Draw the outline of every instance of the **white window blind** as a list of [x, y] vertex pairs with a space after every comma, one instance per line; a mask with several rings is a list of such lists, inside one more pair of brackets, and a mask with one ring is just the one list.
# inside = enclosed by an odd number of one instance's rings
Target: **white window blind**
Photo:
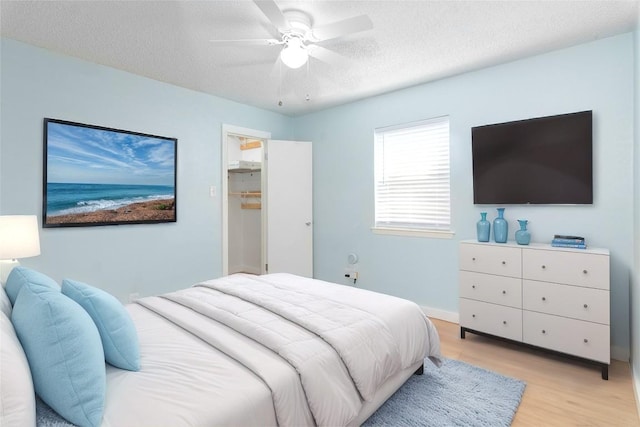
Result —
[[450, 174], [449, 151], [449, 118], [446, 116], [408, 124], [377, 129], [375, 131], [374, 165], [375, 173], [375, 227], [388, 228], [445, 231], [450, 230]]

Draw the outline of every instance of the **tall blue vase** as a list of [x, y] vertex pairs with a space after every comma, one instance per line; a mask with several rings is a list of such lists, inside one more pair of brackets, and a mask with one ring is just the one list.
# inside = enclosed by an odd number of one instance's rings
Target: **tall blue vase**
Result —
[[490, 230], [491, 226], [490, 222], [486, 218], [488, 212], [481, 212], [481, 219], [477, 223], [477, 240], [480, 242], [488, 242], [490, 237]]
[[521, 245], [528, 245], [530, 242], [531, 237], [530, 233], [527, 229], [528, 220], [518, 220], [520, 227], [520, 229], [515, 232], [515, 238], [517, 243]]
[[508, 224], [504, 217], [504, 212], [505, 208], [497, 208], [498, 213], [498, 217], [494, 219], [493, 223], [494, 233], [494, 239], [496, 243], [506, 243], [508, 234]]

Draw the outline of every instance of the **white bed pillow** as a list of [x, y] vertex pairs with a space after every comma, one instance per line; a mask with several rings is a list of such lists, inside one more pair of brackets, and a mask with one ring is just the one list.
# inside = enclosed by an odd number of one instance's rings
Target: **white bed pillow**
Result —
[[0, 315], [0, 366], [0, 424], [4, 427], [20, 427], [27, 426], [31, 427], [36, 425], [35, 394], [31, 375], [27, 359], [10, 320], [3, 311]]
[[0, 285], [0, 311], [2, 312], [9, 318], [11, 317], [11, 313], [12, 307], [10, 300], [5, 290], [3, 285]]

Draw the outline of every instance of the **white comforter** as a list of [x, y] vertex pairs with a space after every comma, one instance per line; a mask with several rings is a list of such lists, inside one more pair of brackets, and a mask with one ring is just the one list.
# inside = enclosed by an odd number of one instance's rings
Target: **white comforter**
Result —
[[[364, 402], [371, 399], [387, 378], [427, 357], [438, 363], [440, 356], [439, 340], [434, 327], [417, 306], [409, 301], [358, 289], [285, 274], [262, 276], [236, 275], [201, 283], [190, 289], [141, 300], [140, 304], [190, 332], [247, 368], [263, 381], [271, 391], [278, 425], [346, 425], [357, 416]], [[267, 360], [244, 351], [228, 334], [220, 334], [218, 330], [204, 326], [203, 318], [219, 323], [265, 346], [295, 369], [287, 371], [280, 362]]]

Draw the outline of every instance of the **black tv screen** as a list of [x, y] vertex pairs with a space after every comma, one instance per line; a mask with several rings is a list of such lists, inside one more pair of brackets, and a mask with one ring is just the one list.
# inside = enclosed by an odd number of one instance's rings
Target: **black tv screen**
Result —
[[176, 195], [177, 139], [74, 122], [44, 118], [43, 193], [43, 228], [176, 222]]
[[592, 161], [592, 110], [573, 113], [481, 126], [472, 128], [473, 183], [474, 204], [593, 204]]

